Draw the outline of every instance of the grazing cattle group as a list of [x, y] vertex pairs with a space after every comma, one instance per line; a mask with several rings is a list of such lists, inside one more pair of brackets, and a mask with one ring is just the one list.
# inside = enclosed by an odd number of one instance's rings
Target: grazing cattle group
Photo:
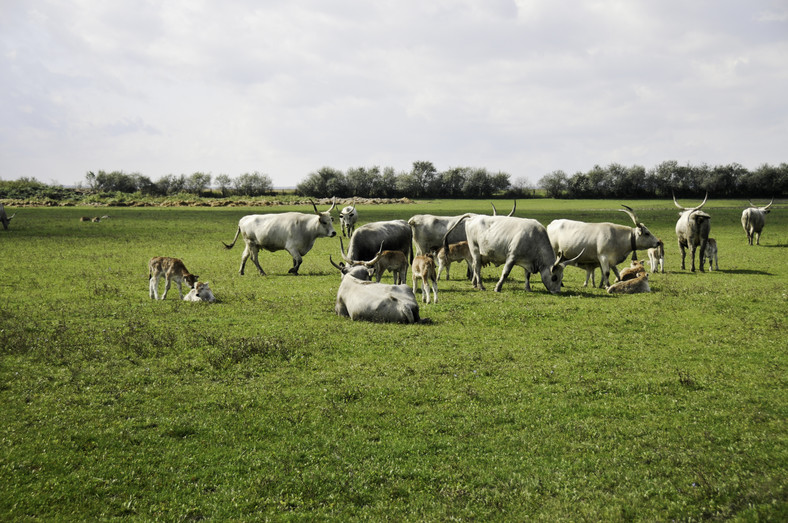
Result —
[[[585, 287], [590, 279], [595, 286], [594, 272], [597, 267], [601, 272], [600, 286], [612, 294], [630, 294], [650, 292], [649, 275], [637, 251], [647, 251], [651, 273], [664, 272], [664, 243], [641, 222], [633, 209], [625, 205], [620, 210], [628, 215], [635, 227], [606, 222], [591, 223], [565, 219], [554, 220], [546, 227], [534, 219], [514, 217], [517, 202], [508, 216], [499, 216], [493, 204], [493, 216], [471, 213], [455, 216], [414, 215], [411, 219], [369, 222], [355, 230], [358, 214], [355, 201], [340, 212], [342, 227], [339, 249], [344, 262], [337, 265], [329, 255], [329, 261], [342, 274], [335, 306], [336, 314], [356, 320], [383, 322], [414, 323], [420, 321], [419, 306], [416, 299], [420, 279], [423, 303], [437, 303], [437, 287], [441, 272], [445, 269], [448, 281], [450, 263], [465, 261], [472, 287], [485, 290], [480, 270], [487, 265], [504, 266], [494, 291], [500, 292], [512, 269], [517, 265], [525, 270], [525, 290], [530, 291], [530, 275], [538, 272], [547, 291], [553, 294], [561, 293], [564, 269], [568, 266], [575, 266], [586, 271]], [[245, 263], [250, 257], [261, 275], [266, 275], [258, 261], [258, 250], [287, 250], [293, 258], [292, 274], [297, 275], [303, 258], [312, 248], [317, 238], [336, 236], [330, 212], [337, 206], [335, 198], [329, 210], [320, 213], [313, 201], [314, 214], [294, 212], [245, 216], [240, 219], [233, 243], [223, 245], [230, 250], [241, 235], [246, 243], [239, 272], [243, 276]], [[684, 270], [686, 250], [691, 250], [691, 271], [695, 270], [695, 251], [700, 248], [699, 265], [702, 272], [707, 258], [710, 270], [718, 269], [717, 242], [710, 236], [710, 215], [700, 210], [708, 201], [708, 194], [697, 207], [682, 207], [673, 196], [674, 204], [681, 209], [675, 228]], [[207, 282], [201, 283], [178, 258], [156, 257], [149, 261], [150, 298], [159, 299], [158, 282], [163, 277], [166, 281], [163, 300], [173, 280], [178, 287], [180, 297], [187, 301], [215, 302], [215, 298]], [[766, 215], [773, 203], [763, 207], [751, 206], [742, 213], [742, 222], [749, 244], [758, 243]], [[386, 271], [393, 272], [394, 285], [379, 283]], [[631, 253], [633, 263], [619, 272], [617, 268]], [[184, 298], [180, 284], [185, 281], [191, 289]], [[405, 283], [409, 266], [412, 273], [412, 289]], [[346, 252], [341, 236], [351, 239]], [[611, 269], [618, 280], [611, 284], [609, 278]]]

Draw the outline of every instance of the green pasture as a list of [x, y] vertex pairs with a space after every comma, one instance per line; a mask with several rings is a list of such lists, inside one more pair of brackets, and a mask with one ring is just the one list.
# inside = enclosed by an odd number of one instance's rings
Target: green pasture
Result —
[[[671, 201], [562, 201], [519, 200], [516, 215], [547, 223], [556, 218], [629, 223], [619, 204], [628, 204], [666, 245], [666, 273], [651, 275], [652, 294], [613, 297], [601, 289], [583, 288], [584, 271], [567, 267], [562, 295], [549, 295], [535, 275], [531, 293], [524, 292], [523, 269], [515, 268], [500, 294], [491, 291], [501, 268], [485, 268], [488, 291], [473, 291], [460, 265], [452, 265], [452, 281], [439, 281], [439, 303], [421, 306], [421, 325], [356, 323], [333, 314], [339, 276], [328, 260], [339, 255], [339, 238], [318, 239], [296, 277], [286, 274], [292, 263], [288, 253], [261, 253], [262, 278], [249, 262], [246, 276], [238, 276], [242, 244], [227, 252], [219, 242], [232, 240], [240, 217], [251, 213], [312, 210], [306, 207], [206, 208], [18, 208], [9, 230], [0, 234], [0, 520], [91, 520], [116, 518], [148, 520], [498, 520], [683, 521], [712, 520], [775, 521], [788, 519], [788, 382], [786, 348], [788, 300], [788, 205], [776, 201], [759, 246], [748, 247], [739, 217], [747, 201], [710, 201], [706, 206], [719, 247], [719, 273], [681, 271], [674, 229], [677, 212]], [[219, 301], [212, 305], [178, 301], [175, 287], [163, 303], [148, 298], [147, 261], [153, 256], [176, 256], [211, 286]], [[490, 213], [489, 201], [426, 201], [415, 204], [359, 206], [361, 223], [420, 214]], [[112, 217], [100, 223], [80, 223], [80, 215]], [[499, 213], [509, 213], [510, 201], [495, 201]]]

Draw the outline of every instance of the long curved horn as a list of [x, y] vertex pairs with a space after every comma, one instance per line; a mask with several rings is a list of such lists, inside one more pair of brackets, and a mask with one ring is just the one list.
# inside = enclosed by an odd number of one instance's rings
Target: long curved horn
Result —
[[356, 199], [354, 196], [353, 201], [352, 208], [354, 212], [356, 208]]
[[625, 208], [623, 209], [619, 209], [620, 212], [624, 212], [628, 214], [634, 223], [637, 228], [639, 225], [639, 223], [636, 215], [633, 210], [629, 207], [625, 205], [621, 205]]
[[561, 252], [558, 254], [555, 262], [553, 265], [553, 267], [560, 265], [564, 267], [576, 261], [582, 256], [586, 249], [583, 249], [577, 256], [571, 259], [565, 259], [563, 253]]
[[313, 200], [310, 199], [310, 201], [313, 206], [314, 210], [317, 215], [320, 215], [320, 213], [317, 208]]
[[342, 256], [345, 261], [349, 263], [352, 263], [352, 261], [346, 254], [344, 250], [342, 238], [340, 235], [340, 247]]
[[342, 271], [342, 267], [341, 267], [335, 263], [330, 255], [329, 257], [330, 259], [331, 264], [336, 268], [341, 271]]
[[336, 196], [334, 196], [333, 199], [332, 206], [325, 212], [330, 213], [336, 206]]
[[767, 211], [772, 205], [774, 201], [774, 197], [773, 196], [771, 202], [767, 205], [764, 207], [760, 209], [763, 211]]
[[491, 205], [493, 210], [493, 216], [497, 216], [497, 212], [496, 208], [492, 202], [491, 201]]
[[378, 252], [372, 260], [363, 263], [366, 267], [370, 267], [374, 266], [382, 254], [384, 241], [382, 241], [381, 244], [380, 248]]
[[673, 200], [675, 205], [679, 208], [686, 211], [696, 211], [703, 207], [706, 204], [708, 196], [708, 192], [707, 192], [702, 203], [696, 207], [692, 208], [687, 208], [680, 205], [677, 201], [675, 197], [675, 194], [673, 194]]
[[516, 208], [517, 202], [515, 198], [512, 211], [508, 214], [509, 217], [513, 216], [516, 210]]

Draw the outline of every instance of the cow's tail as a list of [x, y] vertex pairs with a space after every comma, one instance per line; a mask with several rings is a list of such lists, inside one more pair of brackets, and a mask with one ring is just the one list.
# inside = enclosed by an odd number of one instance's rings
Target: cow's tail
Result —
[[442, 243], [445, 254], [449, 252], [448, 243], [448, 238], [452, 231], [464, 220], [472, 216], [470, 213], [466, 213], [458, 218], [447, 230], [443, 238], [443, 242]]
[[234, 246], [240, 233], [240, 225], [237, 230], [236, 234], [231, 244], [227, 244], [223, 242], [222, 243], [227, 250], [232, 249]]

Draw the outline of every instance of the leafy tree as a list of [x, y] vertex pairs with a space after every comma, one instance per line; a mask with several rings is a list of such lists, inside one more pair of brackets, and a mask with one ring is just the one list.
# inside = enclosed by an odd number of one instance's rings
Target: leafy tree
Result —
[[323, 167], [316, 172], [309, 175], [306, 180], [297, 185], [296, 190], [299, 195], [318, 197], [327, 197], [335, 195], [342, 196], [347, 194], [347, 186], [344, 174], [339, 170], [329, 167]]
[[199, 172], [195, 172], [186, 179], [185, 191], [199, 196], [210, 186], [211, 180], [211, 175]]
[[547, 196], [551, 198], [562, 198], [568, 189], [568, 177], [564, 171], [560, 170], [557, 170], [542, 177], [538, 182], [538, 187], [539, 187], [545, 190]]
[[215, 178], [215, 182], [221, 193], [222, 197], [227, 196], [229, 190], [232, 185], [232, 179], [226, 174], [220, 174]]
[[253, 173], [245, 173], [236, 178], [233, 183], [236, 191], [239, 194], [250, 196], [261, 196], [270, 193], [273, 189], [273, 185], [269, 176], [256, 171]]

